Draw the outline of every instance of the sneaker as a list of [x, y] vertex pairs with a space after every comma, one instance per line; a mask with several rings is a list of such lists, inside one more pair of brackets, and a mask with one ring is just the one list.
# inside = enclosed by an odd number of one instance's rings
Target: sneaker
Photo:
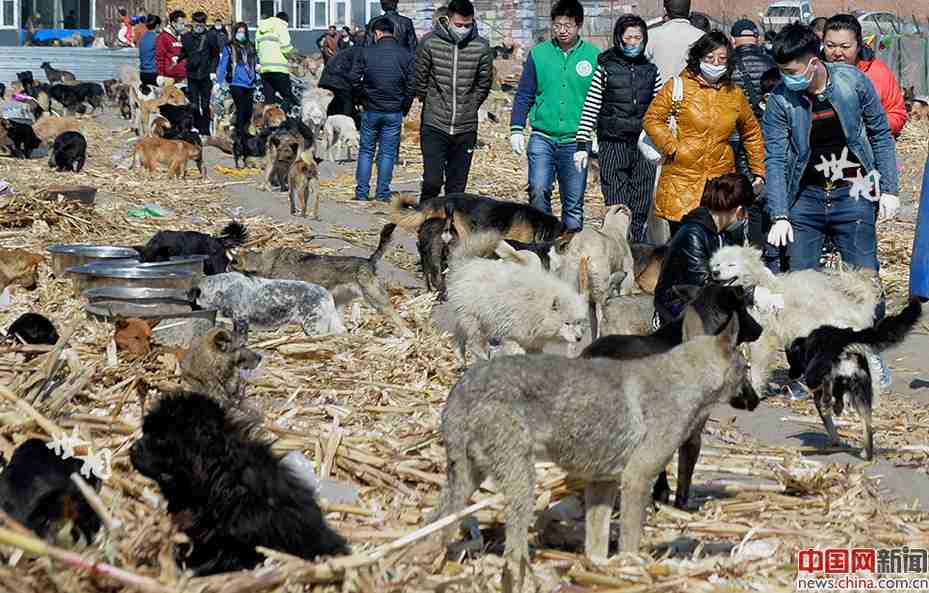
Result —
[[870, 359], [869, 363], [872, 369], [878, 370], [879, 374], [879, 385], [882, 392], [886, 392], [890, 388], [892, 381], [891, 371], [879, 354], [875, 353], [869, 357]]

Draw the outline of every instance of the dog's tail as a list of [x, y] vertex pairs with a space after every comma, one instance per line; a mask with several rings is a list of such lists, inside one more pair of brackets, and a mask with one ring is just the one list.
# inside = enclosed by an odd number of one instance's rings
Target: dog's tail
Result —
[[228, 249], [241, 246], [248, 241], [248, 231], [245, 225], [238, 222], [232, 222], [224, 227], [219, 237], [222, 241], [225, 248]]
[[388, 223], [381, 230], [378, 246], [369, 258], [369, 262], [376, 264], [382, 257], [392, 242], [393, 233], [397, 225], [393, 223]]
[[632, 216], [631, 210], [626, 205], [614, 205], [609, 207], [605, 214], [601, 229], [602, 232], [611, 238], [627, 240], [628, 231]]
[[591, 300], [590, 287], [589, 258], [588, 256], [582, 256], [579, 261], [578, 266], [578, 293], [583, 296], [589, 301]]
[[214, 136], [209, 136], [206, 141], [206, 145], [218, 148], [219, 150], [228, 155], [233, 155], [234, 153], [232, 142], [227, 139]]
[[911, 297], [906, 307], [899, 313], [884, 318], [873, 327], [857, 332], [852, 335], [851, 343], [864, 344], [877, 351], [883, 350], [901, 342], [921, 318], [921, 304], [918, 298]]
[[429, 218], [445, 218], [444, 210], [440, 205], [440, 198], [433, 198], [425, 204], [418, 204], [415, 197], [407, 195], [396, 195], [391, 202], [391, 221], [409, 232], [416, 233], [423, 222]]
[[459, 234], [459, 240], [456, 246], [452, 250], [450, 254], [450, 262], [459, 261], [463, 259], [476, 258], [497, 258], [496, 251], [502, 240], [502, 235], [498, 231], [488, 230], [487, 231], [471, 232], [464, 232]]
[[537, 254], [529, 250], [517, 250], [505, 240], [501, 240], [494, 251], [495, 255], [501, 259], [514, 262], [521, 265], [534, 267], [539, 270], [543, 270], [542, 260]]

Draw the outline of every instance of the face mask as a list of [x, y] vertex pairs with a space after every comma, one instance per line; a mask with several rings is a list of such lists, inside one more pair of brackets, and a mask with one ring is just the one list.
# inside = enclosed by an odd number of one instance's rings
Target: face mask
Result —
[[214, 27], [215, 30], [222, 30], [222, 28], [223, 28], [221, 24], [215, 24]]
[[185, 26], [183, 22], [179, 21], [174, 24], [173, 28], [174, 28], [176, 32], [183, 32]]
[[700, 67], [702, 75], [707, 82], [714, 83], [718, 81], [726, 72], [728, 68], [727, 65], [714, 65], [701, 62]]
[[627, 45], [623, 44], [622, 49], [623, 54], [627, 57], [632, 58], [639, 56], [642, 50], [641, 45]]
[[724, 233], [729, 234], [737, 233], [742, 232], [747, 222], [745, 219], [741, 219], [734, 222], [729, 225], [724, 229]]
[[205, 31], [205, 27], [201, 25], [198, 25], [194, 27], [195, 34], [196, 33], [200, 34], [203, 33]]
[[241, 43], [244, 43], [247, 39], [247, 38], [246, 34], [241, 32], [237, 32], [235, 36], [236, 40]]
[[461, 27], [450, 25], [450, 30], [457, 36], [462, 39], [466, 37], [471, 31], [471, 26], [465, 26]]
[[807, 73], [810, 71], [813, 61], [811, 60], [806, 69], [802, 73], [791, 75], [783, 74], [783, 80], [786, 87], [792, 91], [801, 92], [805, 91], [809, 87], [811, 80], [807, 78]]

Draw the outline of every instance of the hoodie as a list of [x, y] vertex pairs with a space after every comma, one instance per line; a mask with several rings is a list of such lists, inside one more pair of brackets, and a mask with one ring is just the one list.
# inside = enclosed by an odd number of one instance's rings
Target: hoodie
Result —
[[289, 66], [287, 57], [293, 50], [287, 22], [274, 16], [260, 21], [258, 27], [255, 40], [260, 65], [258, 70], [263, 73], [289, 73]]
[[158, 74], [179, 81], [187, 78], [186, 67], [186, 61], [180, 60], [175, 64], [172, 63], [172, 57], [180, 55], [182, 50], [182, 43], [173, 33], [168, 27], [164, 29], [158, 36], [155, 43], [155, 59]]

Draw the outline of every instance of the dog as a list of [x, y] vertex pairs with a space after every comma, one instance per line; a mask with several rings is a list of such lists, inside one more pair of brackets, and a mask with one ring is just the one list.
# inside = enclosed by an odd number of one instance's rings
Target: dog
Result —
[[73, 73], [63, 70], [57, 70], [52, 67], [48, 61], [41, 63], [40, 67], [45, 73], [47, 79], [50, 83], [65, 81], [75, 81], [76, 79]]
[[345, 333], [346, 329], [330, 292], [318, 285], [300, 281], [268, 279], [248, 276], [235, 272], [203, 277], [196, 287], [190, 290], [190, 299], [202, 308], [215, 308], [224, 316], [232, 319], [234, 331], [245, 338], [252, 326], [262, 329], [272, 329], [291, 323], [300, 324], [307, 336]]
[[152, 348], [152, 329], [158, 324], [158, 320], [145, 320], [137, 318], [126, 318], [117, 317], [114, 322], [114, 339], [118, 351], [127, 352], [134, 356], [143, 356], [149, 354]]
[[871, 419], [872, 409], [877, 405], [880, 392], [878, 369], [872, 368], [872, 355], [902, 341], [921, 318], [921, 302], [913, 296], [906, 307], [896, 315], [886, 317], [874, 326], [860, 331], [827, 325], [821, 326], [807, 336], [796, 339], [787, 350], [787, 358], [790, 366], [789, 377], [794, 380], [804, 377], [807, 386], [812, 390], [816, 407], [833, 444], [839, 446], [840, 440], [831, 416], [842, 414], [846, 394], [862, 421], [865, 436], [864, 459], [873, 460], [874, 449]]
[[136, 130], [140, 134], [149, 128], [149, 122], [153, 114], [160, 113], [160, 106], [167, 105], [182, 106], [188, 104], [186, 97], [182, 91], [172, 85], [165, 88], [161, 96], [149, 99], [137, 98], [138, 106], [138, 119], [136, 123]]
[[[681, 317], [647, 336], [627, 335], [608, 335], [595, 340], [582, 351], [581, 358], [609, 358], [617, 360], [628, 360], [642, 358], [669, 351], [683, 342], [686, 323], [688, 335], [716, 335], [728, 322], [732, 316], [737, 316], [739, 323], [738, 344], [755, 342], [764, 330], [749, 314], [748, 309], [752, 304], [752, 295], [741, 287], [732, 287], [712, 284], [705, 287], [679, 286], [674, 288], [689, 304]], [[685, 509], [694, 470], [701, 447], [701, 438], [704, 425], [700, 424], [685, 441], [678, 452], [678, 486], [674, 505], [679, 508]], [[739, 395], [729, 401], [733, 408], [753, 411], [761, 400], [748, 381], [744, 381]], [[653, 499], [667, 504], [670, 499], [670, 488], [666, 471], [662, 470], [653, 488]]]
[[425, 280], [427, 290], [437, 292], [439, 301], [443, 301], [447, 299], [446, 271], [451, 249], [457, 244], [458, 236], [453, 224], [447, 234], [449, 240], [445, 241], [446, 231], [446, 220], [438, 218], [431, 218], [422, 222], [417, 232], [417, 248]]
[[307, 206], [310, 199], [314, 199], [313, 219], [319, 220], [319, 210], [321, 193], [318, 167], [309, 150], [305, 150], [300, 153], [300, 157], [293, 162], [288, 172], [288, 180], [291, 215], [296, 216], [299, 209], [300, 216], [307, 217]]
[[131, 95], [131, 91], [129, 85], [121, 84], [117, 86], [116, 95], [116, 102], [118, 106], [121, 117], [126, 120], [131, 120], [133, 113]]
[[205, 335], [197, 339], [180, 360], [181, 378], [192, 391], [208, 395], [225, 406], [239, 407], [243, 403], [245, 374], [259, 367], [262, 359], [261, 355], [248, 348], [240, 337], [223, 328], [214, 328]]
[[33, 151], [41, 146], [41, 141], [35, 133], [32, 126], [6, 119], [0, 119], [0, 123], [5, 129], [6, 135], [10, 142], [13, 148], [13, 157], [29, 159]]
[[326, 144], [326, 159], [333, 162], [354, 160], [359, 149], [360, 136], [353, 119], [345, 115], [332, 115], [327, 117], [323, 129], [323, 134]]
[[120, 81], [116, 79], [107, 79], [101, 82], [103, 87], [105, 95], [110, 102], [115, 102], [117, 98], [117, 90], [120, 84]]
[[347, 256], [319, 255], [288, 248], [278, 248], [262, 251], [243, 251], [238, 253], [232, 265], [233, 269], [242, 273], [283, 280], [296, 280], [321, 286], [331, 293], [337, 308], [348, 304], [360, 297], [389, 320], [404, 333], [408, 332], [404, 323], [390, 302], [386, 288], [377, 276], [377, 264], [389, 247], [392, 240], [395, 225], [387, 224], [381, 230], [378, 246], [368, 258]]
[[[638, 553], [645, 518], [648, 488], [695, 427], [705, 423], [714, 404], [737, 397], [748, 366], [737, 345], [738, 317], [734, 315], [717, 336], [685, 336], [685, 343], [663, 354], [637, 360], [566, 359], [546, 354], [506, 356], [470, 367], [451, 390], [441, 417], [441, 430], [447, 457], [447, 484], [443, 487], [440, 504], [427, 522], [459, 512], [486, 477], [490, 477], [504, 498], [506, 519], [504, 589], [522, 591], [529, 560], [528, 535], [534, 505], [535, 461], [550, 461], [566, 471], [569, 478], [586, 481], [586, 556], [599, 560], [607, 558], [613, 499], [622, 482], [620, 552]], [[455, 528], [451, 526], [440, 535], [446, 543]]]
[[649, 295], [654, 294], [665, 258], [668, 252], [668, 244], [657, 246], [644, 243], [631, 243], [630, 248], [634, 259], [635, 281], [640, 290]]
[[80, 172], [85, 164], [87, 144], [83, 135], [78, 132], [69, 131], [63, 133], [56, 137], [49, 155], [48, 166], [58, 171], [67, 171]]
[[913, 100], [911, 110], [911, 116], [914, 121], [929, 121], [929, 97], [925, 96], [917, 97]]
[[194, 142], [161, 138], [152, 136], [148, 136], [139, 140], [134, 147], [130, 169], [134, 169], [138, 162], [142, 164], [152, 177], [155, 172], [158, 164], [168, 165], [168, 176], [178, 179], [187, 177], [187, 163], [190, 159], [195, 163], [202, 179], [207, 180], [206, 168], [204, 167], [202, 146]]
[[225, 411], [219, 403], [202, 394], [182, 392], [163, 396], [143, 420], [142, 435], [130, 448], [130, 460], [136, 471], [156, 482], [168, 504], [167, 509], [175, 522], [191, 541], [190, 552], [183, 563], [198, 576], [251, 569], [264, 559], [255, 547], [266, 547], [309, 560], [322, 556], [347, 554], [349, 550], [346, 540], [328, 526], [315, 499], [315, 493], [272, 452], [270, 445], [251, 436], [256, 427]]
[[260, 132], [263, 130], [276, 128], [282, 125], [287, 119], [287, 115], [279, 105], [275, 104], [256, 105], [252, 118], [252, 124], [256, 131]]
[[97, 83], [80, 83], [76, 84], [55, 84], [50, 87], [47, 92], [49, 97], [63, 106], [66, 111], [83, 113], [87, 110], [81, 109], [84, 103], [90, 104], [94, 110], [102, 105], [103, 89]]
[[33, 125], [33, 130], [39, 139], [44, 142], [52, 144], [57, 137], [66, 132], [81, 132], [81, 122], [76, 117], [68, 116], [49, 116], [40, 117]]
[[[92, 542], [102, 523], [76, 485], [69, 476], [80, 471], [84, 463], [76, 457], [64, 459], [53, 451], [41, 439], [31, 438], [17, 447], [7, 465], [0, 474], [0, 508], [12, 518], [42, 538], [52, 539], [69, 520], [72, 526], [71, 535], [76, 542], [83, 535], [87, 543]], [[92, 475], [86, 480], [95, 490], [100, 488], [100, 480]]]
[[204, 274], [208, 276], [227, 272], [231, 260], [230, 255], [248, 241], [248, 228], [237, 221], [224, 226], [219, 237], [196, 231], [159, 231], [143, 246], [134, 247], [140, 254], [141, 261], [146, 263], [168, 261], [173, 257], [197, 255], [205, 255], [209, 257], [204, 263]]
[[194, 128], [196, 119], [195, 112], [192, 106], [188, 104], [182, 105], [163, 104], [159, 106], [158, 110], [160, 115], [168, 120], [171, 129], [179, 133], [186, 132], [191, 132]]
[[53, 323], [47, 318], [42, 315], [32, 312], [23, 314], [14, 321], [7, 330], [6, 334], [7, 338], [16, 339], [26, 344], [35, 345], [55, 345], [59, 339], [59, 335]]
[[167, 132], [171, 129], [171, 125], [167, 118], [160, 115], [154, 115], [150, 123], [150, 129], [148, 135], [155, 137], [165, 138]]
[[473, 194], [462, 193], [436, 197], [418, 205], [415, 198], [399, 195], [392, 200], [391, 221], [407, 231], [416, 233], [423, 222], [431, 218], [440, 218], [446, 220], [447, 225], [454, 225], [459, 233], [496, 230], [505, 238], [527, 243], [541, 243], [555, 240], [563, 233], [564, 227], [560, 220], [533, 208], [526, 204], [507, 202]]
[[0, 293], [10, 286], [19, 286], [31, 291], [36, 289], [38, 285], [38, 265], [44, 262], [44, 257], [21, 249], [0, 249]]
[[267, 140], [270, 133], [265, 131], [256, 136], [243, 132], [240, 134], [236, 134], [232, 146], [232, 153], [236, 168], [240, 168], [240, 161], [243, 166], [247, 166], [250, 158], [260, 159], [267, 156]]
[[274, 186], [279, 187], [281, 191], [288, 191], [288, 174], [291, 166], [303, 150], [303, 138], [283, 128], [279, 128], [270, 134], [267, 144], [264, 184], [266, 189], [270, 191]]

